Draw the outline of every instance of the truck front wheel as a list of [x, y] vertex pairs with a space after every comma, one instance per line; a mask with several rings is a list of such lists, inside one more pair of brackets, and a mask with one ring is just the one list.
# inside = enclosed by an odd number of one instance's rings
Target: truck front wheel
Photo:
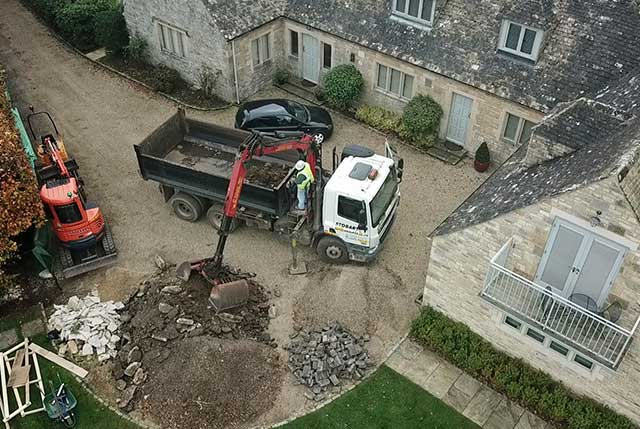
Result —
[[340, 264], [348, 263], [349, 259], [348, 251], [345, 244], [338, 238], [330, 236], [326, 236], [319, 240], [316, 249], [317, 253], [322, 260], [329, 263]]
[[183, 220], [191, 222], [196, 222], [201, 217], [203, 209], [199, 201], [192, 196], [182, 192], [177, 192], [171, 197], [169, 201], [177, 217]]

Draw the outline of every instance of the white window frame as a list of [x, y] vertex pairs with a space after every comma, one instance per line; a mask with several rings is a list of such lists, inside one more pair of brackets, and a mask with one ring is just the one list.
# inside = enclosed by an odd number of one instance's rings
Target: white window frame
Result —
[[[524, 129], [525, 121], [533, 124], [532, 128], [536, 126], [537, 124], [522, 117], [518, 115], [509, 112], [505, 112], [502, 130], [501, 135], [501, 140], [515, 146], [518, 146], [522, 144], [522, 136]], [[509, 117], [510, 115], [518, 119], [518, 124], [515, 137], [515, 141], [508, 138], [505, 135], [507, 128]]]
[[[187, 54], [187, 46], [186, 39], [189, 37], [186, 31], [161, 21], [156, 21], [161, 52], [182, 59], [186, 58]], [[171, 41], [170, 45], [167, 45], [168, 41]]]
[[[273, 52], [272, 39], [272, 32], [267, 32], [255, 38], [250, 41], [250, 47], [252, 66], [257, 67], [262, 65], [271, 61]], [[268, 57], [265, 57], [264, 49], [264, 45], [263, 38], [267, 38], [267, 42]], [[254, 47], [254, 43], [257, 43], [258, 49], [258, 57], [256, 62]]]
[[[406, 101], [410, 100], [413, 96], [415, 92], [416, 76], [404, 72], [388, 65], [375, 62], [375, 73], [374, 88], [378, 91], [383, 93], [386, 95]], [[400, 94], [391, 91], [391, 70], [394, 70], [400, 73], [400, 87], [399, 85]], [[403, 95], [406, 76], [412, 77], [413, 81], [410, 97], [406, 97]], [[385, 82], [385, 87], [378, 86], [379, 78], [380, 66], [386, 67], [387, 70]]]
[[398, 11], [397, 6], [398, 0], [393, 0], [393, 8], [392, 12], [394, 16], [400, 17], [404, 20], [408, 21], [409, 24], [414, 23], [425, 25], [431, 27], [433, 24], [435, 12], [436, 0], [432, 1], [431, 11], [429, 20], [425, 20], [421, 18], [423, 10], [424, 4], [426, 0], [420, 0], [419, 8], [417, 17], [413, 16], [408, 13], [409, 5], [410, 0], [405, 0], [405, 6], [404, 11]]
[[[539, 29], [528, 26], [509, 20], [503, 20], [499, 40], [499, 50], [521, 57], [531, 60], [535, 62], [537, 59], [544, 35], [544, 31]], [[507, 38], [509, 30], [511, 24], [517, 25], [521, 27], [521, 31], [519, 37], [517, 49], [513, 49], [506, 46]], [[526, 30], [534, 31], [536, 35], [533, 45], [531, 54], [520, 51]]]

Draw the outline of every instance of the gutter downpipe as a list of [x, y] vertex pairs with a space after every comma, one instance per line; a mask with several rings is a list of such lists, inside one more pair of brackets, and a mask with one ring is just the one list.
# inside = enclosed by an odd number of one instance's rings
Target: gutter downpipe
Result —
[[237, 68], [235, 49], [235, 39], [233, 39], [232, 41], [231, 39], [232, 49], [233, 70], [234, 72], [235, 89], [236, 95], [236, 101], [238, 105], [240, 104], [239, 87]]

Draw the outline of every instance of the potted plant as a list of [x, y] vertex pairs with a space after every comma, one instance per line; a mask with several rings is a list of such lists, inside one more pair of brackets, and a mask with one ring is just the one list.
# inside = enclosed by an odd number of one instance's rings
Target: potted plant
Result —
[[481, 172], [485, 172], [489, 168], [490, 164], [490, 154], [488, 146], [486, 142], [483, 142], [477, 149], [475, 154], [474, 167], [476, 171]]

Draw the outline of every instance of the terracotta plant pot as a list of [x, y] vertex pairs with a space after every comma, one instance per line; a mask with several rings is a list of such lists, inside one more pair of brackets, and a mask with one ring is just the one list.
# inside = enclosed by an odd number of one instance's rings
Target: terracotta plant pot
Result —
[[481, 173], [486, 171], [489, 167], [490, 166], [490, 162], [481, 162], [477, 160], [474, 160], [474, 167], [476, 171], [481, 172]]

